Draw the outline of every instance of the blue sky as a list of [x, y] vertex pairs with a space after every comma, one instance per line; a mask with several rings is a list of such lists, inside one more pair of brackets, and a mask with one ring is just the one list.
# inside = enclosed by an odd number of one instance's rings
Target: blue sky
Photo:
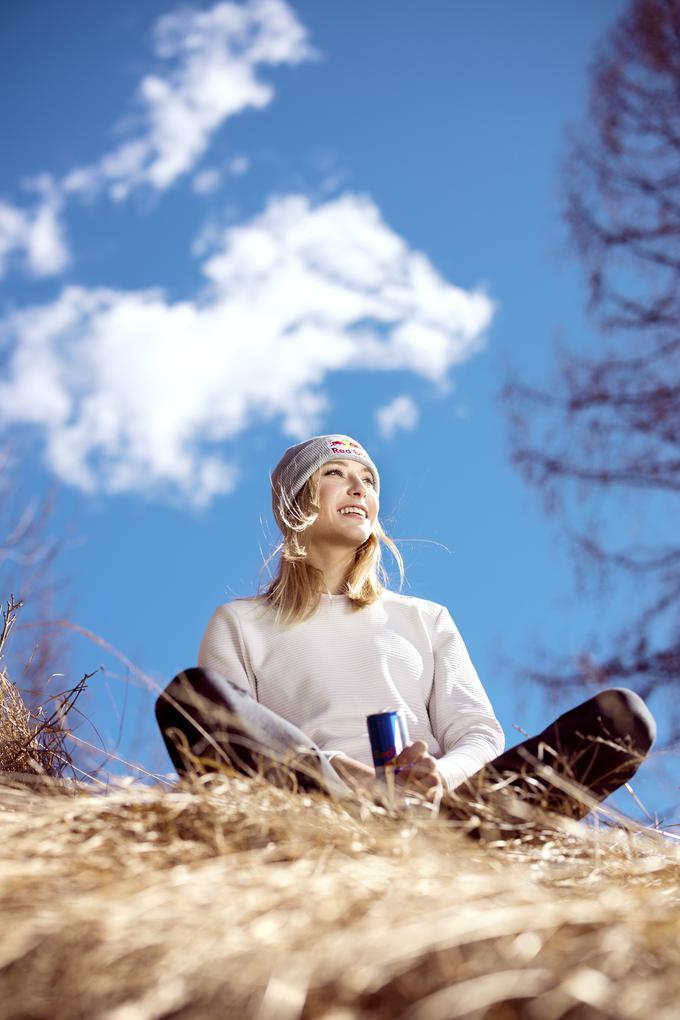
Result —
[[[71, 619], [116, 648], [159, 686], [195, 660], [204, 626], [217, 603], [255, 590], [262, 559], [276, 539], [269, 507], [268, 472], [287, 445], [313, 433], [346, 432], [362, 441], [381, 468], [383, 519], [402, 544], [409, 592], [449, 605], [511, 743], [515, 725], [533, 731], [570, 703], [545, 699], [516, 677], [515, 664], [531, 660], [536, 644], [565, 655], [620, 623], [625, 606], [576, 594], [565, 532], [509, 465], [507, 427], [497, 396], [509, 365], [533, 382], [547, 381], [556, 337], [587, 346], [594, 333], [584, 314], [585, 290], [578, 265], [565, 252], [558, 179], [568, 125], [581, 123], [587, 108], [587, 72], [597, 41], [626, 6], [618, 0], [559, 3], [455, 0], [320, 3], [273, 1], [175, 6], [156, 0], [103, 4], [7, 0], [3, 5], [0, 107], [6, 142], [0, 167], [0, 339], [6, 359], [0, 384], [0, 431], [20, 438], [29, 451], [22, 471], [29, 492], [60, 484], [56, 527], [72, 531], [60, 564], [71, 580]], [[170, 771], [151, 714], [153, 696], [99, 645], [80, 640], [69, 665], [75, 678], [101, 665], [84, 707], [108, 742], [123, 756], [163, 772]], [[643, 771], [638, 790], [659, 808], [675, 803], [677, 791], [653, 761]]]

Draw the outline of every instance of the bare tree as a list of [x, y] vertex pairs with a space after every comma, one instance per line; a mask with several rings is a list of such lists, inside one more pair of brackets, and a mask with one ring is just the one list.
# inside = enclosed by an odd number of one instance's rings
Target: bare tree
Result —
[[[576, 535], [578, 559], [635, 584], [628, 623], [601, 653], [582, 651], [567, 662], [533, 674], [545, 683], [574, 689], [589, 683], [633, 685], [644, 697], [662, 689], [667, 695], [680, 676], [680, 520], [677, 495], [680, 491], [680, 0], [634, 0], [601, 45], [592, 69], [589, 119], [571, 143], [564, 174], [565, 214], [571, 240], [587, 272], [591, 313], [598, 329], [589, 354], [559, 349], [554, 384], [540, 389], [512, 376], [504, 390], [514, 460], [526, 480], [544, 491], [550, 508], [568, 515], [565, 502], [576, 496], [596, 507], [593, 518], [599, 527]], [[638, 501], [653, 509], [659, 524], [644, 541], [621, 537], [621, 514], [614, 529], [604, 509], [611, 494], [620, 494], [629, 510]], [[667, 699], [676, 712], [674, 735], [680, 735], [677, 699]]]

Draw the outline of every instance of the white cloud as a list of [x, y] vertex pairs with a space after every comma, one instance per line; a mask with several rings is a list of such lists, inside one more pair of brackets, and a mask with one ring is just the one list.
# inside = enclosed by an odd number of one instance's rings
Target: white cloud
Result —
[[[228, 119], [247, 110], [268, 107], [274, 96], [274, 88], [259, 77], [263, 66], [293, 65], [316, 58], [305, 29], [285, 0], [245, 0], [244, 4], [224, 0], [205, 10], [181, 8], [158, 19], [153, 27], [154, 52], [164, 69], [141, 79], [136, 96], [136, 115], [122, 128], [123, 142], [91, 165], [76, 167], [57, 182], [45, 173], [29, 185], [41, 194], [40, 201], [30, 210], [0, 200], [0, 279], [11, 262], [22, 265], [34, 276], [48, 276], [62, 271], [71, 260], [60, 215], [66, 201], [78, 195], [91, 201], [104, 191], [116, 202], [126, 200], [134, 189], [145, 186], [162, 192], [182, 176], [192, 172], [209, 147], [213, 136]], [[220, 170], [213, 168], [200, 171], [191, 182], [194, 192], [203, 196], [217, 190], [225, 174], [240, 176], [251, 166], [246, 156], [238, 153]]]
[[16, 261], [22, 263], [31, 275], [38, 277], [53, 275], [63, 270], [69, 262], [69, 252], [59, 218], [60, 202], [54, 195], [44, 195], [32, 209], [21, 208], [0, 200], [0, 278], [4, 275], [10, 263]]
[[126, 292], [68, 287], [53, 304], [17, 312], [0, 323], [0, 341], [12, 350], [0, 391], [0, 427], [26, 423], [44, 431], [47, 462], [60, 478], [85, 490], [156, 492], [169, 487], [197, 505], [235, 485], [235, 469], [227, 458], [242, 431], [253, 425], [276, 421], [289, 436], [301, 437], [318, 428], [327, 402], [326, 383], [339, 370], [407, 371], [437, 381], [480, 348], [493, 308], [484, 293], [463, 291], [444, 280], [423, 254], [414, 251], [382, 222], [378, 208], [367, 198], [348, 194], [313, 208], [305, 196], [291, 195], [272, 200], [259, 217], [216, 234], [201, 266], [207, 283], [192, 301], [171, 302], [161, 291]]
[[250, 169], [250, 161], [245, 154], [240, 154], [231, 159], [227, 168], [229, 173], [235, 176], [242, 176]]
[[379, 408], [376, 412], [376, 417], [381, 435], [391, 440], [398, 431], [413, 431], [417, 426], [419, 419], [419, 409], [411, 397], [407, 395], [400, 395], [387, 404]]
[[[166, 65], [162, 73], [145, 75], [137, 90], [139, 128], [117, 148], [103, 156], [95, 165], [74, 170], [63, 181], [64, 192], [92, 194], [105, 187], [114, 200], [123, 201], [136, 187], [147, 186], [162, 192], [181, 176], [192, 171], [204, 154], [215, 132], [230, 118], [248, 109], [261, 109], [272, 103], [274, 88], [259, 77], [259, 70], [264, 65], [299, 64], [316, 56], [308, 42], [305, 28], [285, 0], [248, 0], [244, 3], [221, 2], [206, 10], [183, 8], [159, 18], [154, 27], [155, 56]], [[248, 168], [246, 157], [236, 157], [230, 172], [238, 175]], [[198, 192], [206, 194], [206, 177], [199, 175]]]
[[222, 174], [215, 168], [206, 168], [196, 174], [192, 182], [192, 189], [196, 194], [203, 195], [207, 195], [216, 191], [219, 187], [222, 181]]
[[221, 185], [226, 174], [236, 177], [244, 175], [250, 169], [250, 162], [245, 155], [239, 154], [228, 161], [222, 169], [215, 167], [207, 167], [197, 173], [192, 180], [192, 189], [196, 194], [205, 195], [214, 193]]

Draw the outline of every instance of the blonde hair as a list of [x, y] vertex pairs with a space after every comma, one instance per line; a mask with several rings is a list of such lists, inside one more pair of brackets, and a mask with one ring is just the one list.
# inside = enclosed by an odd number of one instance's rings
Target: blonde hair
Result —
[[[321, 571], [309, 563], [303, 534], [317, 519], [320, 508], [318, 500], [320, 475], [318, 470], [305, 484], [293, 500], [281, 494], [275, 515], [282, 532], [282, 540], [265, 563], [265, 568], [278, 554], [279, 560], [276, 576], [260, 594], [275, 609], [277, 621], [288, 624], [299, 623], [313, 615], [318, 609], [323, 591], [323, 576]], [[358, 610], [375, 602], [387, 585], [387, 576], [382, 561], [382, 545], [387, 546], [396, 562], [401, 584], [404, 577], [403, 561], [399, 551], [376, 518], [371, 535], [355, 552], [354, 561], [345, 580], [344, 594], [348, 597], [354, 609]]]

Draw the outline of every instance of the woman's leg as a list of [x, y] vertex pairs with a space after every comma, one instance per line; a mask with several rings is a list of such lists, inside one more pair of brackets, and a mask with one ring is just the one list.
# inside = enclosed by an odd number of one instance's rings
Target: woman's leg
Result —
[[195, 667], [178, 674], [157, 699], [154, 712], [167, 749], [178, 774], [214, 772], [226, 765], [248, 775], [262, 774], [279, 785], [291, 783], [302, 789], [322, 789], [326, 792], [341, 795], [349, 791], [315, 743], [289, 722], [256, 701], [250, 694], [209, 670]]
[[[506, 789], [520, 796], [522, 801], [575, 818], [583, 818], [590, 810], [584, 800], [560, 787], [560, 778], [580, 787], [592, 798], [602, 801], [632, 777], [650, 749], [656, 736], [656, 723], [642, 699], [634, 692], [624, 688], [613, 688], [604, 691], [565, 713], [539, 734], [506, 751], [456, 789], [456, 795], [479, 794], [492, 789]], [[542, 773], [541, 766], [549, 766], [556, 779]]]

